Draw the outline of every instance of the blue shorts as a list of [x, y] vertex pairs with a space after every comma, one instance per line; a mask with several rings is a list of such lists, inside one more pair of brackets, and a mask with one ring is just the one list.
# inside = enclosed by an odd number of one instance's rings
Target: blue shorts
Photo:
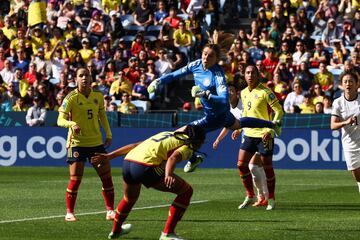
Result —
[[202, 118], [189, 123], [190, 125], [194, 125], [199, 126], [204, 129], [206, 133], [225, 127], [228, 128], [232, 126], [235, 123], [236, 119], [230, 111], [227, 111], [222, 114], [216, 115], [209, 115], [211, 114], [206, 115]]
[[122, 168], [123, 172], [123, 178], [126, 183], [131, 184], [137, 184], [141, 183], [142, 184], [146, 187], [148, 188], [156, 184], [164, 179], [165, 171], [163, 167], [157, 166], [148, 166], [138, 163], [130, 161], [125, 160], [124, 159]]
[[67, 160], [68, 163], [75, 162], [81, 162], [90, 161], [91, 157], [95, 155], [95, 153], [106, 153], [104, 146], [105, 145], [99, 145], [101, 146], [89, 147], [71, 147], [68, 149]]
[[260, 155], [265, 156], [269, 156], [273, 154], [274, 139], [272, 138], [271, 138], [265, 142], [261, 139], [263, 138], [257, 138], [245, 136], [243, 136], [243, 138], [240, 149], [252, 153], [258, 152]]

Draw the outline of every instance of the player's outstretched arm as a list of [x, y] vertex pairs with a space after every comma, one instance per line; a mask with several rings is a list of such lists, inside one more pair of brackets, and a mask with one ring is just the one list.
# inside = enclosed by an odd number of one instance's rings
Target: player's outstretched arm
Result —
[[229, 130], [230, 129], [224, 128], [223, 128], [216, 139], [213, 144], [213, 149], [217, 149], [218, 145], [219, 145], [220, 141], [222, 141], [223, 138], [228, 134]]
[[95, 165], [101, 164], [104, 161], [108, 161], [112, 160], [112, 159], [126, 154], [142, 142], [137, 142], [139, 143], [134, 143], [121, 147], [110, 153], [95, 153], [95, 157], [94, 155], [91, 159], [91, 163]]

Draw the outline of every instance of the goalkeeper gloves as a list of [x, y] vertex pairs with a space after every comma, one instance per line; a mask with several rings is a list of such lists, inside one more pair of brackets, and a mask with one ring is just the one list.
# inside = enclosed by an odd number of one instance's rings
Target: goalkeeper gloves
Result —
[[209, 99], [210, 95], [210, 91], [208, 90], [200, 90], [202, 89], [198, 86], [193, 86], [191, 90], [191, 93], [192, 97], [199, 97], [199, 98], [203, 97], [207, 99]]
[[155, 92], [160, 84], [161, 83], [160, 79], [157, 79], [153, 80], [150, 84], [147, 89], [148, 93], [155, 93]]

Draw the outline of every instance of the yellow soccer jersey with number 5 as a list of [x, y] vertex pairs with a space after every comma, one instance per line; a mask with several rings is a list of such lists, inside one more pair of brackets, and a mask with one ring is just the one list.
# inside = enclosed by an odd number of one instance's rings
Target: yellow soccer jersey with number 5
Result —
[[[101, 145], [103, 142], [102, 135], [100, 129], [99, 118], [106, 133], [106, 138], [111, 138], [111, 131], [107, 120], [106, 113], [104, 108], [103, 95], [100, 91], [91, 91], [88, 97], [82, 94], [76, 89], [69, 93], [65, 98], [59, 110], [60, 114], [59, 113], [58, 125], [62, 127], [68, 127], [69, 129], [67, 143], [67, 147], [92, 147]], [[74, 134], [71, 127], [77, 124], [81, 130], [79, 134]]]
[[[188, 145], [184, 145], [184, 141], [174, 138], [174, 132], [162, 132], [149, 138], [130, 151], [125, 157], [125, 160], [139, 163], [144, 165], [153, 166], [158, 166], [165, 162], [171, 156], [174, 151], [178, 151], [181, 155], [183, 160], [190, 158], [193, 152]], [[181, 135], [181, 139], [187, 137], [186, 135]]]
[[[268, 88], [263, 85], [264, 84], [259, 83], [257, 87], [251, 91], [247, 88], [241, 91], [241, 97], [243, 105], [244, 110], [243, 111], [243, 117], [252, 117], [270, 121], [272, 121], [272, 109], [275, 113], [275, 119], [280, 120], [283, 114], [282, 108], [278, 100], [273, 92]], [[272, 131], [268, 128], [244, 128], [244, 135], [251, 137], [255, 137], [260, 138], [267, 132]]]

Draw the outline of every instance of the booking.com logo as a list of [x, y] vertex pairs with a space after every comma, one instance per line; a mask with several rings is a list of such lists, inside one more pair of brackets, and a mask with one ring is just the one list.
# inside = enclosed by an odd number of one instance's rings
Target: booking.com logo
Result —
[[25, 149], [18, 149], [18, 136], [5, 136], [0, 136], [0, 166], [13, 166], [18, 158], [25, 159], [23, 158], [37, 159], [41, 159], [47, 157], [54, 159], [61, 159], [65, 157], [66, 153], [66, 139], [60, 136], [56, 136], [52, 137], [47, 140], [41, 136], [34, 136], [28, 139], [25, 145]]

